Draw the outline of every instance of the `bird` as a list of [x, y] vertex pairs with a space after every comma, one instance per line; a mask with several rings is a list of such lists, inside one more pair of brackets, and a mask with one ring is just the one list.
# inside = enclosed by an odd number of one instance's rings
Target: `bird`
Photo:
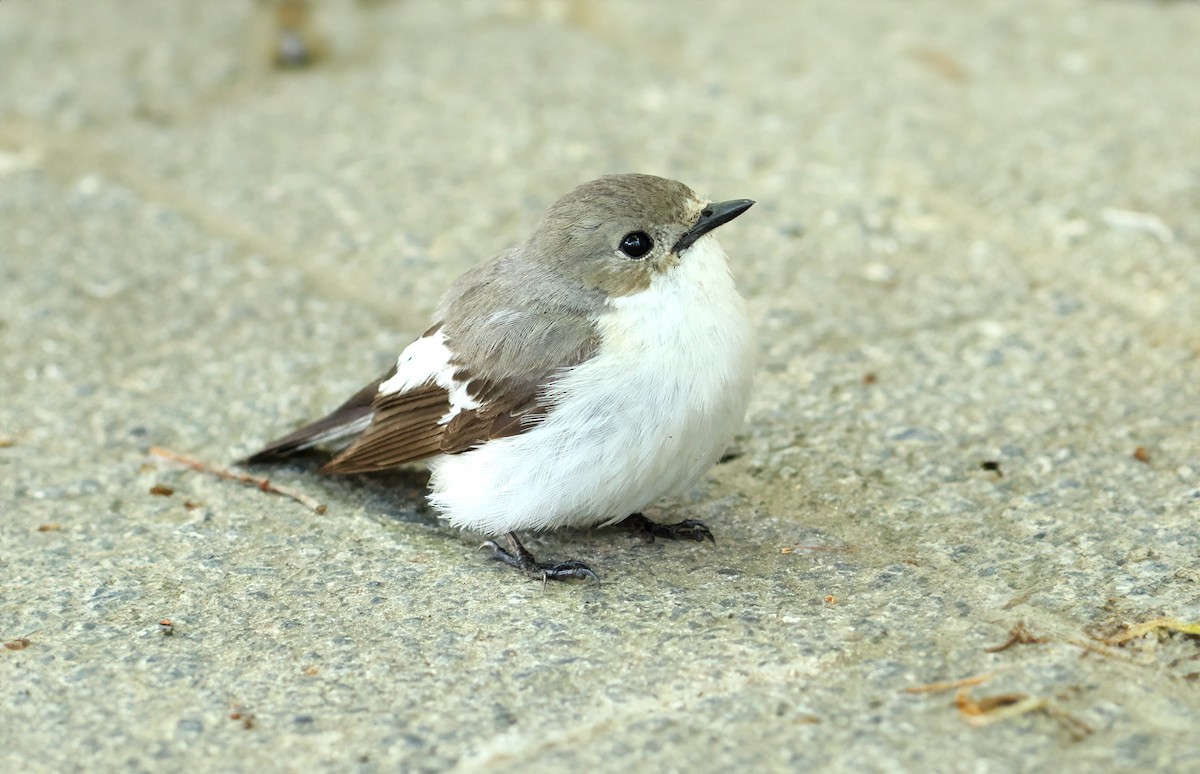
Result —
[[716, 542], [706, 524], [694, 519], [666, 525], [648, 520], [641, 511], [661, 498], [688, 489], [719, 459], [744, 421], [752, 388], [755, 346], [746, 308], [714, 230], [741, 215], [755, 203], [748, 199], [711, 202], [680, 182], [651, 174], [607, 175], [579, 185], [549, 206], [528, 239], [465, 271], [443, 295], [428, 329], [401, 352], [394, 366], [326, 416], [277, 439], [241, 461], [249, 466], [277, 461], [320, 445], [336, 451], [320, 471], [331, 474], [372, 473], [423, 460], [430, 469], [428, 502], [453, 526], [485, 535], [490, 557], [541, 580], [599, 579], [583, 561], [540, 562], [521, 542], [517, 532], [621, 524], [646, 536]]

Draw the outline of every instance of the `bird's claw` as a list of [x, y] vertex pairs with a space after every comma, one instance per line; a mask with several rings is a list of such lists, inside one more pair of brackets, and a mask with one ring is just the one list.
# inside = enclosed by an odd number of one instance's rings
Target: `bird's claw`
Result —
[[671, 524], [662, 524], [652, 521], [639, 513], [635, 513], [623, 520], [620, 524], [639, 533], [649, 542], [653, 542], [658, 537], [674, 540], [692, 540], [697, 542], [710, 541], [715, 545], [715, 538], [712, 533], [702, 521], [690, 519]]
[[599, 581], [598, 575], [586, 564], [575, 559], [557, 563], [542, 563], [535, 560], [532, 554], [517, 541], [515, 536], [507, 537], [511, 550], [505, 549], [494, 541], [489, 540], [481, 544], [480, 550], [487, 549], [491, 551], [491, 559], [502, 562], [520, 570], [531, 577], [538, 578], [545, 583], [551, 580], [562, 581], [574, 579]]

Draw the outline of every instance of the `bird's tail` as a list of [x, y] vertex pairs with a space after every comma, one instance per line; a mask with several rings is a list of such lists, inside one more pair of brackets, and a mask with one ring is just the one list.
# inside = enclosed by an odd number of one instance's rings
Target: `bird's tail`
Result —
[[240, 464], [257, 464], [273, 462], [293, 454], [319, 446], [345, 447], [370, 425], [374, 413], [373, 402], [380, 384], [392, 376], [396, 372], [394, 368], [388, 373], [360, 390], [344, 403], [328, 415], [268, 443], [265, 447], [241, 460]]

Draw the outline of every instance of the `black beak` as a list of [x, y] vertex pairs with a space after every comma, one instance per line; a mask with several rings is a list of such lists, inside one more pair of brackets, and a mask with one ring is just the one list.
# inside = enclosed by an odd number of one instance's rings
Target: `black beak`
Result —
[[750, 208], [756, 202], [748, 199], [738, 199], [716, 203], [712, 203], [705, 207], [695, 225], [682, 236], [673, 248], [673, 252], [677, 254], [688, 248], [708, 232], [732, 220]]

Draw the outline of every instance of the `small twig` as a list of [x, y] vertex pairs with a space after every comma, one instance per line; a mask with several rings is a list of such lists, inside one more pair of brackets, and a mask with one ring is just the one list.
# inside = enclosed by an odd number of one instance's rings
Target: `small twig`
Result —
[[1041, 644], [1047, 641], [1032, 634], [1023, 622], [1019, 622], [1010, 629], [1008, 640], [1000, 645], [984, 648], [984, 652], [993, 653], [1001, 652], [1019, 644]]
[[1200, 635], [1200, 622], [1186, 622], [1178, 619], [1168, 618], [1156, 618], [1137, 624], [1126, 624], [1126, 631], [1102, 640], [1106, 645], [1120, 645], [1131, 640], [1143, 637], [1147, 634], [1161, 630], [1177, 632], [1188, 635]]
[[857, 546], [847, 546], [819, 545], [813, 544], [811, 545], [791, 545], [781, 547], [780, 553], [784, 555], [789, 555], [801, 550], [810, 551], [836, 551], [848, 553], [854, 553], [858, 550]]
[[908, 687], [904, 689], [906, 693], [916, 694], [940, 692], [964, 688], [981, 684], [990, 679], [993, 675], [991, 672], [979, 675], [952, 681], [931, 683], [922, 685]]
[[970, 696], [968, 688], [961, 688], [955, 696], [955, 705], [962, 714], [965, 721], [974, 727], [982, 727], [1033, 712], [1040, 711], [1056, 721], [1070, 734], [1073, 740], [1080, 741], [1093, 733], [1094, 729], [1068, 712], [1053, 705], [1049, 700], [1019, 692], [983, 697], [978, 700]]
[[31, 643], [30, 637], [42, 629], [36, 629], [23, 636], [2, 643], [4, 648], [10, 650], [22, 650], [28, 647]]
[[1046, 703], [1044, 699], [1033, 697], [1023, 693], [1013, 693], [990, 696], [977, 700], [971, 697], [967, 688], [963, 686], [955, 696], [955, 705], [970, 724], [978, 726], [987, 725], [1044, 708]]
[[264, 492], [284, 496], [305, 506], [319, 514], [325, 514], [327, 507], [308, 495], [272, 484], [268, 479], [255, 477], [207, 464], [195, 458], [155, 446], [150, 448], [149, 454], [184, 465], [198, 472], [209, 474], [225, 480], [229, 480], [255, 487]]
[[1124, 653], [1116, 651], [1098, 644], [1076, 639], [1068, 639], [1061, 642], [1082, 649], [1086, 653], [1090, 653], [1131, 664], [1145, 666], [1150, 663], [1145, 661], [1140, 661]]
[[1095, 732], [1090, 725], [1064, 710], [1060, 709], [1053, 704], [1047, 703], [1043, 709], [1045, 713], [1059, 722], [1067, 731], [1074, 741], [1080, 741]]
[[1019, 692], [992, 695], [976, 699], [971, 696], [970, 689], [993, 678], [993, 672], [953, 681], [933, 683], [906, 688], [905, 693], [922, 694], [956, 690], [954, 704], [966, 722], [975, 727], [981, 727], [1039, 710], [1053, 718], [1066, 728], [1076, 742], [1092, 733], [1093, 729], [1067, 712], [1056, 707], [1046, 699]]

